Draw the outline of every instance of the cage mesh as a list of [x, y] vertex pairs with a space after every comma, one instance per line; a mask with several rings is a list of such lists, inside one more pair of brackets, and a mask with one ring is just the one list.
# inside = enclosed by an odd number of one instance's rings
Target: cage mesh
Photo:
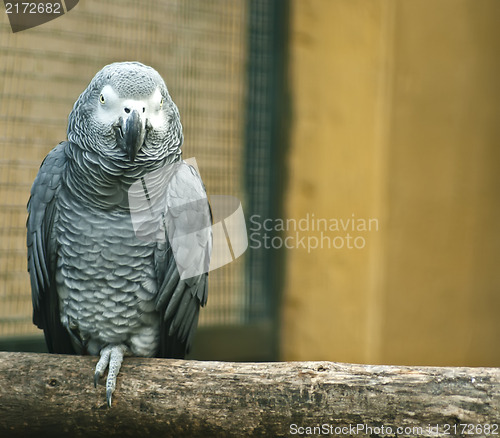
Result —
[[[29, 30], [13, 34], [5, 14], [0, 22], [0, 336], [33, 334], [38, 332], [31, 322], [31, 300], [29, 280], [26, 268], [25, 222], [29, 190], [43, 158], [59, 142], [66, 138], [67, 117], [75, 100], [98, 70], [112, 61], [136, 60], [152, 66], [162, 75], [180, 111], [185, 135], [184, 158], [195, 157], [209, 193], [233, 195], [244, 201], [243, 175], [247, 61], [248, 5], [245, 1], [222, 0], [177, 0], [140, 2], [128, 0], [84, 0], [72, 11], [60, 18]], [[244, 260], [242, 258], [211, 273], [209, 304], [202, 314], [200, 324], [236, 324], [243, 319], [245, 301]]]

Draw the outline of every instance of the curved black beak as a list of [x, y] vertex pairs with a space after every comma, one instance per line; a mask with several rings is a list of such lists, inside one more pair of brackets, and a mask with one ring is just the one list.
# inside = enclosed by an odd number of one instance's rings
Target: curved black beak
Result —
[[146, 123], [142, 120], [138, 110], [133, 110], [126, 118], [120, 117], [118, 121], [113, 126], [115, 133], [117, 144], [127, 155], [130, 161], [133, 162], [144, 142], [146, 131], [145, 127]]

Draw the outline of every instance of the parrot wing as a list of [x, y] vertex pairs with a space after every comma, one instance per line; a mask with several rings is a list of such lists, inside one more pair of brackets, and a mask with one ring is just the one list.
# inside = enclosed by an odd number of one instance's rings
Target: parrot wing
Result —
[[212, 249], [211, 212], [204, 186], [196, 170], [185, 162], [181, 162], [168, 184], [166, 196], [166, 224], [167, 241], [166, 248], [157, 251], [155, 261], [159, 285], [160, 285], [155, 306], [161, 315], [160, 348], [159, 357], [183, 358], [189, 351], [197, 325], [200, 306], [204, 306], [207, 301], [207, 283], [210, 257]]
[[31, 282], [34, 324], [43, 329], [47, 345], [50, 352], [74, 354], [75, 350], [68, 332], [61, 324], [59, 308], [59, 299], [56, 289], [56, 263], [57, 243], [54, 230], [54, 224], [57, 214], [56, 202], [58, 193], [61, 188], [61, 179], [66, 163], [65, 147], [66, 143], [62, 142], [47, 155], [32, 186], [30, 198], [28, 202], [27, 237], [28, 267]]

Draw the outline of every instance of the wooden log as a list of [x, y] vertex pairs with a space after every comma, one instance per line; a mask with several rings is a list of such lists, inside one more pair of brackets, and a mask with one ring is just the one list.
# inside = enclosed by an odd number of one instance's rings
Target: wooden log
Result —
[[63, 436], [205, 437], [262, 436], [425, 436], [500, 436], [500, 368], [453, 368], [356, 365], [327, 362], [249, 363], [212, 362], [136, 358], [125, 358], [119, 375], [111, 409], [106, 406], [104, 382], [94, 389], [93, 376], [96, 357], [4, 352], [0, 354], [0, 437]]

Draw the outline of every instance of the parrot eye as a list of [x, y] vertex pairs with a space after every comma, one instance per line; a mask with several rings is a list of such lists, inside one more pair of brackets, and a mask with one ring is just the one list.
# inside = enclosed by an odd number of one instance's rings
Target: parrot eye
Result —
[[161, 109], [162, 107], [164, 102], [164, 98], [162, 97], [160, 101], [160, 105], [159, 105]]
[[99, 100], [101, 104], [104, 104], [105, 103], [105, 99], [103, 95], [101, 94], [100, 93]]

